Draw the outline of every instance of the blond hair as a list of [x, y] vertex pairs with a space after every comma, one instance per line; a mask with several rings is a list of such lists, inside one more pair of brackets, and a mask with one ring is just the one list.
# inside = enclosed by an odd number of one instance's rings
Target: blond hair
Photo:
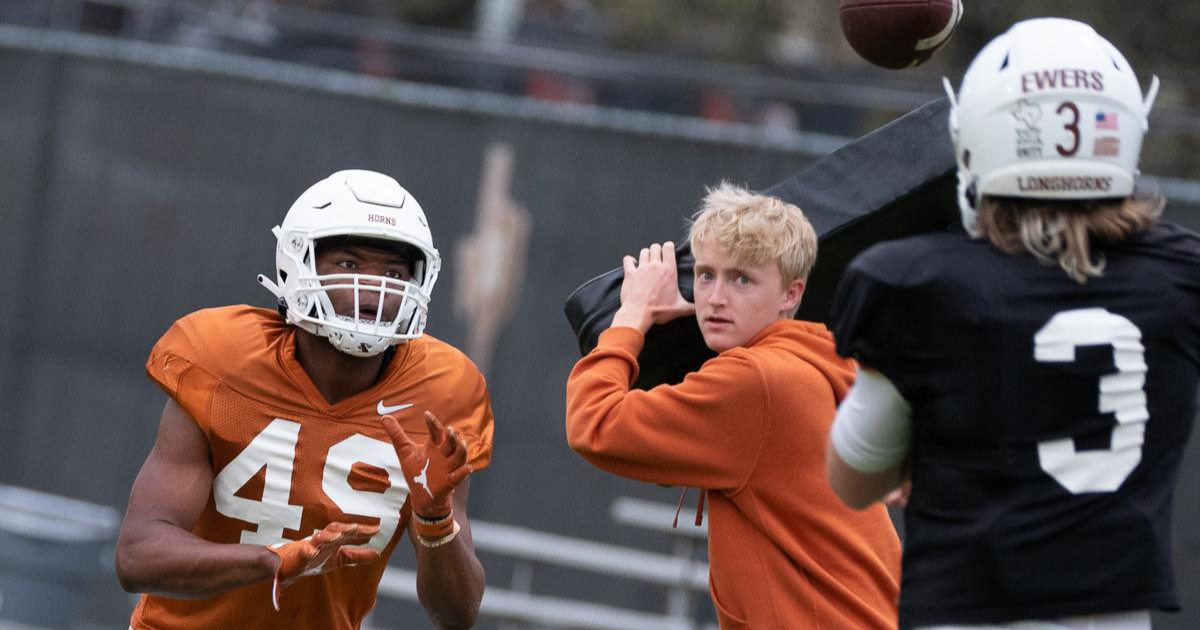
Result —
[[1106, 264], [1103, 255], [1093, 253], [1095, 248], [1118, 243], [1132, 235], [1154, 226], [1163, 209], [1164, 201], [1158, 196], [1070, 201], [1055, 201], [985, 196], [980, 203], [978, 223], [981, 234], [999, 249], [1009, 254], [1030, 253], [1045, 265], [1057, 265], [1072, 279], [1083, 285], [1091, 277], [1100, 277]]
[[693, 216], [690, 227], [689, 241], [694, 252], [699, 250], [701, 243], [719, 248], [728, 254], [736, 266], [754, 266], [774, 261], [778, 265], [785, 286], [795, 280], [806, 280], [816, 259], [817, 249], [817, 235], [801, 209], [780, 199], [752, 192], [723, 180], [718, 186], [709, 188], [700, 208]]

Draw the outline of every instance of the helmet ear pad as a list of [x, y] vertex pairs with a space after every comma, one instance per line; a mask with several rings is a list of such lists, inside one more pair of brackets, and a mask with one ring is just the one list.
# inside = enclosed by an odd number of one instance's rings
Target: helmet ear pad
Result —
[[[273, 230], [277, 239], [276, 257], [277, 283], [259, 280], [280, 298], [287, 321], [311, 333], [325, 337], [340, 350], [356, 356], [372, 356], [390, 347], [422, 336], [430, 297], [440, 269], [440, 256], [433, 244], [426, 218], [418, 202], [391, 177], [368, 171], [341, 171], [311, 186], [292, 206], [281, 225]], [[409, 261], [411, 276], [408, 280], [350, 272], [319, 273], [316, 264], [321, 248], [334, 243], [346, 243], [399, 252]], [[383, 320], [384, 308], [378, 308], [374, 321], [336, 313], [330, 291], [352, 291], [355, 306], [368, 296], [381, 306], [391, 299], [401, 302], [394, 319]]]
[[1019, 22], [986, 45], [970, 64], [957, 94], [945, 83], [951, 103], [948, 125], [958, 163], [959, 203], [965, 229], [975, 235], [974, 211], [983, 195], [1048, 199], [1084, 199], [1124, 197], [1134, 194], [1143, 137], [1148, 127], [1147, 116], [1158, 84], [1155, 78], [1148, 96], [1143, 97], [1136, 75], [1119, 50], [1084, 23], [1060, 18], [1042, 18]]

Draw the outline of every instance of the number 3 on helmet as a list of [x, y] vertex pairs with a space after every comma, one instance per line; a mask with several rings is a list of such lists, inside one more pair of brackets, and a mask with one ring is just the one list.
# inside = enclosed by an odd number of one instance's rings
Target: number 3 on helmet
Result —
[[[390, 346], [420, 337], [424, 330], [430, 297], [441, 265], [424, 212], [416, 200], [393, 178], [369, 170], [344, 170], [314, 184], [295, 201], [281, 224], [272, 229], [277, 239], [276, 261], [277, 275], [275, 282], [260, 274], [257, 280], [278, 298], [288, 322], [318, 336], [326, 337], [337, 349], [355, 356], [374, 356]], [[316, 242], [329, 237], [356, 237], [394, 242], [415, 251], [410, 281], [365, 274], [318, 275], [316, 264]], [[355, 305], [368, 296], [379, 305], [374, 320], [337, 314], [328, 294], [330, 290], [354, 291]], [[385, 318], [383, 304], [388, 300], [401, 301], [394, 318]]]
[[949, 124], [958, 166], [959, 205], [966, 231], [978, 237], [975, 212], [983, 195], [1048, 199], [1083, 199], [1123, 197], [1133, 194], [1143, 136], [1148, 128], [1147, 118], [1159, 87], [1155, 76], [1144, 99], [1136, 75], [1120, 51], [1086, 24], [1067, 19], [1043, 18], [1019, 22], [985, 46], [968, 67], [957, 98], [948, 80], [943, 81], [951, 103]]

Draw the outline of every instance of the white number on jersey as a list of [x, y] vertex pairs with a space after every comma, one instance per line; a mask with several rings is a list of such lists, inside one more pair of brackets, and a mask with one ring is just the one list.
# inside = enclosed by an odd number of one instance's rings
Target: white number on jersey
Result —
[[[372, 516], [380, 519], [380, 531], [364, 546], [382, 552], [399, 526], [400, 510], [408, 495], [408, 488], [393, 445], [389, 442], [385, 442], [362, 435], [353, 435], [330, 448], [323, 474], [322, 490], [340, 510], [348, 514]], [[366, 490], [356, 490], [349, 484], [349, 472], [352, 466], [359, 462], [378, 467], [387, 471], [390, 480], [396, 480], [382, 493]]]
[[[243, 531], [239, 541], [244, 544], [269, 545], [289, 541], [283, 537], [284, 529], [299, 530], [304, 506], [289, 504], [300, 423], [277, 418], [255, 436], [239, 454], [215, 476], [213, 486], [214, 502], [218, 512], [229, 517], [257, 524], [257, 531]], [[381, 552], [394, 535], [399, 523], [400, 510], [407, 497], [408, 491], [393, 444], [360, 435], [354, 435], [332, 446], [328, 452], [322, 478], [322, 490], [340, 511], [349, 514], [380, 518], [380, 531], [364, 546]], [[383, 493], [354, 489], [349, 482], [349, 471], [357, 462], [386, 470], [392, 482]], [[239, 497], [234, 494], [265, 467], [267, 472], [261, 501]]]
[[[299, 423], [276, 418], [265, 428], [214, 478], [213, 493], [217, 511], [232, 518], [258, 524], [257, 531], [242, 531], [240, 543], [267, 545], [283, 541], [284, 528], [296, 530], [300, 527], [302, 507], [289, 504], [294, 457], [300, 427]], [[267, 472], [261, 501], [239, 497], [234, 494], [265, 466]]]
[[1116, 372], [1100, 377], [1098, 387], [1098, 408], [1100, 413], [1114, 413], [1117, 423], [1112, 432], [1110, 449], [1078, 451], [1073, 438], [1046, 440], [1038, 443], [1040, 467], [1073, 494], [1116, 491], [1141, 461], [1145, 424], [1149, 418], [1144, 387], [1147, 369], [1141, 331], [1129, 320], [1099, 307], [1059, 312], [1035, 335], [1035, 360], [1047, 363], [1074, 363], [1076, 347], [1106, 345], [1112, 347]]

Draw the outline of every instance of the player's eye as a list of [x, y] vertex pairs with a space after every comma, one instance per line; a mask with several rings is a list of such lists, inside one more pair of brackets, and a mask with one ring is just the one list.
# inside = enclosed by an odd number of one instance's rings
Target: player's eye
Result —
[[749, 286], [752, 282], [751, 278], [745, 275], [740, 275], [735, 279], [736, 283], [740, 286]]
[[408, 276], [407, 272], [400, 270], [390, 269], [384, 272], [384, 276], [391, 279], [406, 280]]
[[353, 269], [357, 268], [357, 262], [353, 260], [349, 259], [343, 259], [336, 262], [337, 266], [347, 269]]
[[703, 271], [699, 273], [699, 278], [705, 281], [709, 281], [713, 280], [713, 276], [712, 272], [707, 271]]

